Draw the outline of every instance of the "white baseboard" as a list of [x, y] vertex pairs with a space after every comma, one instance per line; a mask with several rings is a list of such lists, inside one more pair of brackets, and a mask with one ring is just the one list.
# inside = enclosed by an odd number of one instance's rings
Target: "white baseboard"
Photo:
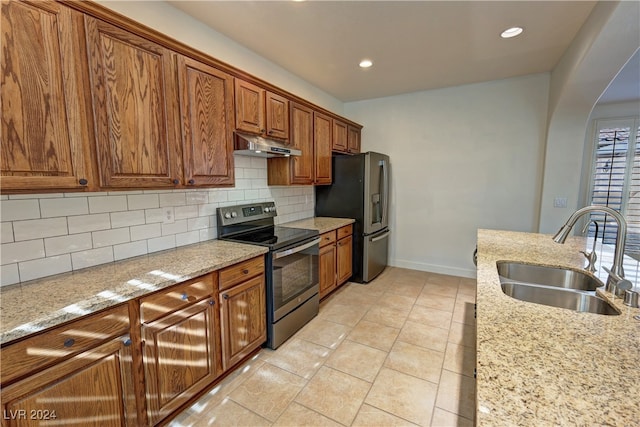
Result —
[[397, 267], [435, 273], [470, 278], [476, 278], [476, 269], [468, 269], [446, 266], [431, 264], [399, 259], [389, 259], [389, 265]]

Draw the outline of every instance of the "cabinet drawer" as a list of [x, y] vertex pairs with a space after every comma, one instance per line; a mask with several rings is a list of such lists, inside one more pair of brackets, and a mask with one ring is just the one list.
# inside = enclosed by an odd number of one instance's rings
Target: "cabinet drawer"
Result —
[[337, 230], [337, 239], [339, 240], [345, 237], [350, 236], [351, 236], [353, 232], [353, 228], [352, 224], [348, 224], [350, 225], [344, 226], [342, 227]]
[[172, 287], [155, 294], [142, 298], [140, 304], [140, 315], [142, 323], [149, 323], [171, 312], [175, 311], [206, 297], [214, 295], [214, 287], [216, 272], [209, 274]]
[[257, 275], [264, 274], [264, 256], [257, 257], [220, 270], [219, 275], [219, 290], [221, 291], [244, 281]]
[[336, 242], [336, 231], [335, 230], [328, 232], [324, 233], [320, 236], [321, 238], [320, 247], [322, 247]]
[[3, 348], [0, 354], [0, 358], [2, 367], [0, 380], [3, 386], [8, 382], [56, 363], [68, 357], [95, 347], [110, 338], [119, 336], [129, 333], [129, 315], [128, 308], [126, 304], [94, 315], [88, 316], [63, 326], [42, 333]]

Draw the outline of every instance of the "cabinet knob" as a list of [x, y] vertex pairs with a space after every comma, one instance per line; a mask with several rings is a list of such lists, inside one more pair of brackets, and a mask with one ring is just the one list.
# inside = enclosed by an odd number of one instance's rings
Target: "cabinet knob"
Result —
[[261, 133], [265, 133], [265, 129], [261, 129], [260, 131]]
[[128, 337], [124, 337], [122, 341], [123, 345], [127, 347], [131, 345], [132, 343], [132, 342], [131, 338], [127, 336]]
[[249, 269], [244, 269], [243, 268], [242, 273], [246, 275], [247, 274], [249, 274]]
[[273, 134], [273, 130], [269, 130], [268, 133], [269, 134]]
[[209, 300], [209, 305], [213, 306], [214, 304], [215, 306], [215, 300], [211, 299], [213, 300]]
[[188, 301], [188, 296], [186, 292], [181, 295], [181, 299], [186, 301], [187, 299]]
[[195, 180], [194, 179], [190, 179], [188, 182], [189, 185], [193, 185], [195, 184]]
[[223, 294], [223, 298], [226, 300], [230, 299], [229, 298], [228, 294]]
[[69, 338], [65, 340], [63, 344], [66, 348], [72, 347], [75, 343], [75, 340], [73, 338]]
[[179, 179], [173, 179], [173, 184], [177, 185], [181, 182], [180, 181]]
[[84, 186], [88, 184], [88, 180], [84, 178], [82, 178], [79, 180], [79, 184]]

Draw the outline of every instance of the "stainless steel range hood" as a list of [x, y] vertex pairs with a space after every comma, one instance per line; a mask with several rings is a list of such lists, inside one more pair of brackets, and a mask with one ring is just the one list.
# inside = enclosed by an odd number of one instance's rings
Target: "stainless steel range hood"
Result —
[[302, 155], [301, 151], [286, 145], [283, 143], [275, 140], [264, 138], [260, 136], [252, 135], [239, 132], [234, 132], [234, 154], [263, 157], [279, 157], [298, 156]]

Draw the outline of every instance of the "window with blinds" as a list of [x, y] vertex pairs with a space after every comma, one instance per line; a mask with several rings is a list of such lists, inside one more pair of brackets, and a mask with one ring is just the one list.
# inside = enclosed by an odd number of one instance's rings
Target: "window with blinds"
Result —
[[[640, 121], [637, 117], [628, 119], [600, 120], [596, 122], [594, 163], [592, 177], [591, 204], [607, 206], [622, 213], [627, 220], [628, 227], [626, 253], [637, 259], [640, 259]], [[617, 228], [614, 219], [603, 213], [592, 213], [590, 219], [598, 224], [598, 238], [604, 244], [614, 244]], [[593, 221], [589, 226], [589, 236], [593, 236], [597, 230]]]

